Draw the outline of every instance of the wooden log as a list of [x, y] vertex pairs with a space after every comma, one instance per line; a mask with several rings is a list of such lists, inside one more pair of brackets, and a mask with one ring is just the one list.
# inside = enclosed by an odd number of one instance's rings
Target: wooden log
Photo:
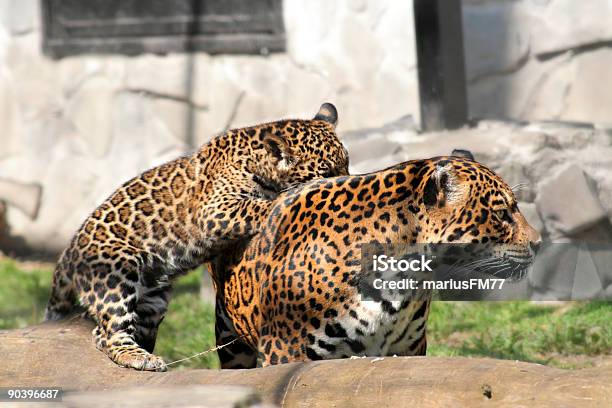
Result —
[[251, 370], [171, 370], [165, 373], [140, 372], [118, 367], [94, 347], [91, 340], [91, 323], [78, 320], [67, 322], [47, 323], [18, 330], [0, 331], [0, 387], [61, 387], [66, 390], [95, 391], [115, 390], [137, 386], [151, 388], [197, 385], [238, 386], [254, 390], [267, 403], [290, 407], [306, 406], [311, 407], [346, 406], [366, 407], [439, 406], [478, 406], [487, 403], [499, 407], [533, 406], [544, 407], [570, 406], [574, 407], [612, 406], [609, 381], [612, 376], [612, 364], [581, 370], [566, 370], [522, 362], [481, 358], [398, 357], [348, 359], [286, 364]]

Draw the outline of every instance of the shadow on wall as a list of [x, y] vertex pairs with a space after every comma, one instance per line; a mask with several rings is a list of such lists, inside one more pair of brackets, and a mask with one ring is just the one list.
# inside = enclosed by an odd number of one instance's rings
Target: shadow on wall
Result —
[[40, 206], [42, 193], [42, 187], [38, 184], [30, 184], [22, 183], [11, 180], [0, 178], [0, 252], [3, 250], [15, 253], [28, 252], [25, 241], [21, 238], [11, 236], [10, 227], [6, 219], [9, 205], [18, 210], [28, 217], [33, 220], [37, 218]]
[[466, 79], [468, 90], [469, 111], [470, 117], [477, 118], [493, 117], [498, 118], [505, 118], [516, 117], [512, 104], [515, 90], [511, 82], [505, 78], [521, 69], [529, 61], [529, 34], [526, 27], [517, 27], [513, 18], [516, 14], [514, 2], [485, 2], [481, 0], [468, 0], [463, 3], [463, 20], [466, 61]]

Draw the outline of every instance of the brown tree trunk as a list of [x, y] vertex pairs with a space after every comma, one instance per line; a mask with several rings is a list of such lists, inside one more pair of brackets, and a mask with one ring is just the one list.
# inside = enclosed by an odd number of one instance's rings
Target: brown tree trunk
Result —
[[[176, 406], [192, 390], [194, 395], [203, 395], [201, 385], [226, 386], [230, 385], [246, 387], [248, 396], [249, 389], [260, 395], [264, 402], [289, 407], [303, 406], [316, 407], [339, 406], [374, 407], [401, 406], [477, 406], [488, 402], [498, 406], [551, 406], [612, 406], [609, 387], [612, 376], [612, 364], [590, 369], [566, 370], [522, 362], [479, 358], [389, 357], [383, 359], [365, 358], [286, 364], [261, 369], [243, 370], [171, 370], [165, 373], [140, 372], [118, 367], [94, 347], [91, 341], [91, 323], [75, 320], [69, 322], [47, 323], [18, 330], [0, 331], [0, 387], [61, 387], [67, 390], [95, 392], [65, 399], [66, 406], [82, 406], [77, 402], [89, 398], [107, 398], [106, 403], [124, 395], [142, 395], [142, 387], [137, 391], [114, 391], [118, 389], [137, 386], [150, 388], [152, 398], [163, 389], [176, 390]], [[151, 405], [143, 396], [140, 406]]]

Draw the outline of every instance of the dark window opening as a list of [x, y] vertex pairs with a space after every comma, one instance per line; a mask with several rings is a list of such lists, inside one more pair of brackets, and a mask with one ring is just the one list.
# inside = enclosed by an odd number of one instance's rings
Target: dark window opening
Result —
[[285, 50], [285, 39], [282, 15], [282, 0], [68, 0], [42, 0], [44, 36], [43, 47], [46, 54], [54, 58], [83, 54], [108, 53], [135, 55], [148, 52], [162, 54], [173, 52], [203, 51], [212, 54], [264, 54]]

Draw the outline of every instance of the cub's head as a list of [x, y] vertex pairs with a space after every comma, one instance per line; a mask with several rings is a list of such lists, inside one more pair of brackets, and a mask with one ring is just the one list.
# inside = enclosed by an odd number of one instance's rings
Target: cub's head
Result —
[[473, 262], [474, 269], [482, 271], [504, 278], [519, 279], [523, 277], [527, 268], [533, 261], [541, 240], [539, 233], [529, 224], [519, 210], [516, 199], [510, 187], [497, 175], [485, 166], [468, 157], [441, 157], [430, 160], [422, 174], [423, 178], [419, 184], [421, 201], [428, 215], [428, 221], [420, 233], [421, 242], [464, 244], [456, 246], [478, 253], [477, 261]]
[[268, 155], [268, 177], [284, 189], [315, 179], [348, 174], [348, 153], [336, 135], [335, 129], [338, 119], [337, 109], [331, 103], [324, 103], [312, 120], [288, 120], [272, 123], [262, 130], [262, 140]]

